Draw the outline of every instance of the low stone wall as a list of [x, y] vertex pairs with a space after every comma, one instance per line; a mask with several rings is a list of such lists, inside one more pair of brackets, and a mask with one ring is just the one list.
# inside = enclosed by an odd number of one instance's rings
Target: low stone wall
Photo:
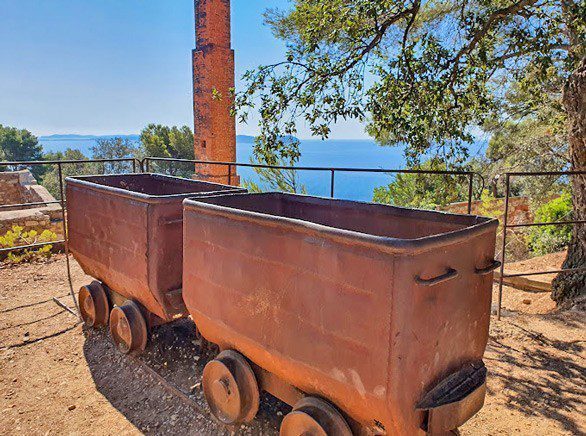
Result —
[[27, 170], [8, 172], [0, 172], [0, 205], [8, 205], [28, 203], [47, 203], [33, 206], [24, 205], [0, 209], [0, 235], [5, 233], [14, 226], [24, 227], [25, 231], [34, 230], [41, 232], [47, 229], [57, 234], [59, 239], [63, 239], [63, 230], [62, 225], [63, 219], [60, 204], [47, 204], [55, 201], [54, 197], [42, 186], [38, 184], [33, 175]]
[[[499, 221], [499, 227], [497, 231], [497, 242], [496, 246], [497, 254], [497, 258], [502, 259], [502, 246], [504, 214], [504, 198], [499, 198], [484, 202], [479, 200], [472, 202], [472, 214], [476, 215], [496, 217]], [[524, 234], [524, 228], [514, 228], [508, 230], [507, 237], [507, 262], [519, 260], [528, 258], [529, 253]], [[508, 224], [515, 224], [530, 223], [534, 221], [534, 216], [531, 210], [529, 197], [509, 197]], [[458, 202], [443, 207], [440, 209], [447, 212], [467, 214], [468, 202]]]

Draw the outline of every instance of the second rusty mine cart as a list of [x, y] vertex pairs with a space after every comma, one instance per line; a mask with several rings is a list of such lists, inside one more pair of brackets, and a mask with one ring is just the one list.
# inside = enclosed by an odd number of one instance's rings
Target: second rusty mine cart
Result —
[[[79, 305], [84, 320], [89, 326], [109, 324], [114, 341], [124, 352], [145, 349], [148, 327], [187, 315], [182, 298], [182, 201], [186, 198], [229, 192], [247, 192], [241, 188], [156, 174], [128, 174], [121, 175], [71, 177], [66, 179], [66, 191], [69, 249], [84, 271], [97, 280], [79, 290]], [[109, 313], [114, 304], [118, 305]]]

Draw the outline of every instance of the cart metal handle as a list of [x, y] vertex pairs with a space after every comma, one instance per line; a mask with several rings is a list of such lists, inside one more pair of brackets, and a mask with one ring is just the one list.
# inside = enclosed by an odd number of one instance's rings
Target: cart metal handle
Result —
[[475, 268], [475, 273], [482, 276], [490, 273], [501, 266], [501, 262], [497, 260], [493, 260], [493, 261], [489, 266], [482, 268]]
[[455, 278], [460, 274], [454, 268], [449, 268], [446, 273], [436, 277], [428, 279], [422, 279], [418, 274], [415, 278], [416, 283], [420, 285], [427, 286], [431, 286], [446, 282]]

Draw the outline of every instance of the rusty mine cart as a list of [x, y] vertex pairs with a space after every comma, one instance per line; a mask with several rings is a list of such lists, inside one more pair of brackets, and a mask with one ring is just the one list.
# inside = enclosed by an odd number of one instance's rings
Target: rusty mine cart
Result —
[[149, 328], [187, 315], [181, 294], [182, 280], [182, 201], [188, 197], [203, 196], [220, 192], [245, 192], [245, 190], [224, 185], [153, 174], [119, 175], [75, 177], [66, 179], [66, 194], [68, 210], [69, 249], [85, 273], [97, 279], [79, 291], [79, 304], [82, 317], [88, 326], [109, 325], [114, 342], [124, 352], [145, 350]]
[[184, 302], [203, 336], [223, 351], [203, 369], [203, 392], [214, 415], [227, 424], [250, 420], [258, 410], [259, 389], [267, 391], [294, 407], [282, 422], [281, 435], [323, 434], [334, 435], [367, 434], [416, 435], [422, 433], [438, 434], [455, 429], [479, 410], [484, 402], [486, 370], [482, 360], [487, 342], [491, 303], [492, 271], [500, 264], [494, 260], [497, 221], [492, 219], [279, 193], [238, 194], [186, 200], [184, 216]]

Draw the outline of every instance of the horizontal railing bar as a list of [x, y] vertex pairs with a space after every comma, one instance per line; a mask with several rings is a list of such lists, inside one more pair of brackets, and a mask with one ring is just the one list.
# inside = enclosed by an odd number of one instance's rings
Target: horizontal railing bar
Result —
[[61, 204], [61, 201], [57, 200], [53, 201], [37, 202], [30, 203], [12, 204], [4, 205], [0, 205], [0, 210], [3, 209], [11, 208], [15, 207], [32, 206], [37, 206], [55, 204]]
[[503, 274], [502, 277], [507, 278], [527, 276], [543, 275], [550, 274], [557, 274], [571, 272], [577, 272], [586, 271], [586, 267], [581, 267], [577, 268], [572, 268], [556, 270], [543, 271], [539, 272], [516, 273], [512, 274]]
[[586, 170], [570, 170], [566, 171], [556, 171], [534, 172], [509, 172], [505, 175], [512, 176], [553, 176], [558, 175], [556, 176], [571, 175], [586, 175]]
[[201, 164], [218, 165], [228, 166], [228, 165], [244, 167], [261, 168], [288, 170], [321, 171], [352, 172], [394, 173], [431, 174], [438, 174], [455, 175], [468, 176], [476, 173], [469, 171], [430, 170], [389, 169], [377, 168], [360, 168], [338, 167], [319, 167], [297, 166], [288, 166], [242, 163], [223, 161], [210, 161], [183, 159], [148, 157], [143, 160], [154, 161], [173, 162]]
[[545, 226], [552, 225], [564, 225], [581, 224], [585, 224], [586, 220], [577, 220], [573, 221], [565, 221], [538, 223], [529, 223], [511, 224], [507, 224], [506, 228], [525, 227]]
[[21, 246], [12, 247], [8, 248], [0, 248], [0, 253], [21, 250], [36, 248], [39, 248], [44, 246], [51, 245], [61, 244], [65, 243], [65, 240], [58, 240], [50, 242], [37, 243]]

